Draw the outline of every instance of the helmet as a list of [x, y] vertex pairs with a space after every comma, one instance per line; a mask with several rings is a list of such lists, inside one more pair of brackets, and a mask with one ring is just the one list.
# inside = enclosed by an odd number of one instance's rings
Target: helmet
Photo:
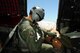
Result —
[[40, 20], [44, 19], [44, 14], [45, 16], [44, 9], [38, 6], [35, 6], [37, 7], [33, 7], [30, 11], [32, 12], [32, 20], [36, 22], [38, 21], [42, 21]]

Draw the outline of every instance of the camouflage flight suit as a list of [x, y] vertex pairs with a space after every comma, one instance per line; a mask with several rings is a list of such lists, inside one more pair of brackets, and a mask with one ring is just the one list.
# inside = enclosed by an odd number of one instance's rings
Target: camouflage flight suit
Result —
[[[50, 45], [48, 46], [48, 44], [44, 44], [42, 45], [43, 40], [44, 36], [44, 34], [47, 32], [43, 33], [45, 32], [43, 31], [39, 28], [37, 24], [34, 24], [30, 21], [24, 18], [20, 24], [19, 24], [18, 28], [18, 32], [19, 38], [21, 41], [22, 42], [18, 42], [22, 45], [19, 45], [22, 51], [27, 51], [28, 50], [33, 53], [35, 53], [39, 51], [39, 53], [42, 49], [42, 48], [46, 47], [46, 48], [50, 47], [48, 48], [52, 48], [52, 46]], [[54, 36], [54, 34], [48, 33], [49, 34]], [[45, 45], [46, 45], [46, 46], [45, 47]]]

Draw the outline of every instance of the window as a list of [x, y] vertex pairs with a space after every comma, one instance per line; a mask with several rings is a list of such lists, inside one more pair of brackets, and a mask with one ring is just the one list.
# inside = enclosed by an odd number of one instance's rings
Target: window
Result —
[[45, 21], [56, 22], [58, 14], [58, 8], [59, 0], [27, 0], [27, 5], [28, 15], [30, 10], [33, 6], [40, 6], [45, 9], [45, 15], [44, 19]]

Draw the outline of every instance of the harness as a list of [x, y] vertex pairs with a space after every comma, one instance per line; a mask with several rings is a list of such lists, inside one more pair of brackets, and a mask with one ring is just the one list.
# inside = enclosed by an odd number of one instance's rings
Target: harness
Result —
[[[10, 51], [11, 49], [13, 50], [15, 49], [22, 52], [29, 52], [28, 46], [26, 45], [25, 41], [22, 39], [22, 37], [21, 37], [18, 29], [18, 26], [22, 22], [22, 20], [14, 27], [13, 30], [10, 32], [9, 36], [5, 42], [4, 47], [0, 49], [1, 51], [0, 52], [2, 52], [3, 49], [5, 49], [5, 48], [7, 49], [5, 46], [9, 43], [10, 40], [12, 40], [11, 44], [12, 44], [11, 48], [9, 48]], [[34, 26], [32, 25], [32, 27], [34, 28], [34, 30], [37, 36], [36, 36], [36, 41], [38, 41], [40, 37], [45, 37], [41, 35], [44, 35], [43, 31], [41, 31], [41, 29], [38, 26]], [[40, 35], [38, 36], [38, 35]], [[41, 36], [39, 37], [39, 36]], [[24, 21], [24, 20], [23, 21]], [[42, 41], [42, 40], [41, 41]]]

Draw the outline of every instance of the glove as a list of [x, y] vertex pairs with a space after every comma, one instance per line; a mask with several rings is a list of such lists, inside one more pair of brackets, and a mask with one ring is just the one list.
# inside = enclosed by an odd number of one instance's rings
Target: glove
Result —
[[54, 33], [50, 32], [47, 32], [46, 34], [51, 37], [55, 38], [57, 36], [56, 33], [52, 32]]

